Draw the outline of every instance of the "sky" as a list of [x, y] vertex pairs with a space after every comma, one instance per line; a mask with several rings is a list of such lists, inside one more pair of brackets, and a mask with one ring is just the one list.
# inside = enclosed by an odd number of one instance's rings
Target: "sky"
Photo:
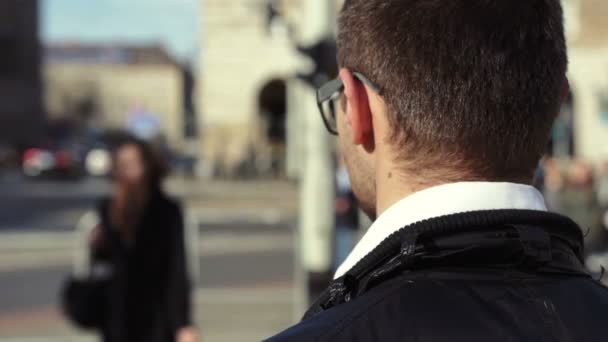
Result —
[[202, 0], [41, 0], [42, 37], [45, 42], [125, 42], [142, 43], [151, 42], [164, 44], [172, 54], [181, 60], [195, 61], [198, 52], [199, 28], [199, 4]]

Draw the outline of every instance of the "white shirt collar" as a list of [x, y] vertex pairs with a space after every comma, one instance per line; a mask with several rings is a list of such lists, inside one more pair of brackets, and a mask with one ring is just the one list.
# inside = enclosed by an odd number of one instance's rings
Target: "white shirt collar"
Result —
[[443, 185], [429, 188], [406, 197], [392, 206], [378, 217], [342, 265], [337, 270], [335, 278], [339, 278], [347, 272], [386, 238], [403, 227], [431, 218], [473, 211], [508, 209], [517, 209], [547, 211], [542, 194], [533, 187], [528, 185], [509, 183], [471, 182], [462, 182]]

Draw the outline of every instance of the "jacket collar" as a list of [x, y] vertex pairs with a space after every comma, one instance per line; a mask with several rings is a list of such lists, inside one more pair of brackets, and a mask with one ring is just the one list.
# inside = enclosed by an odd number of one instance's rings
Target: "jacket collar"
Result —
[[347, 272], [358, 262], [380, 244], [386, 238], [403, 227], [432, 218], [461, 213], [475, 211], [510, 209], [547, 211], [542, 194], [534, 188], [528, 185], [511, 183], [479, 182], [460, 182], [433, 187], [413, 194], [399, 201], [379, 216], [336, 273], [335, 278], [339, 278]]
[[438, 217], [416, 223], [399, 229], [383, 241], [344, 275], [334, 280], [308, 311], [304, 319], [312, 317], [323, 311], [354, 299], [385, 280], [405, 271], [430, 268], [442, 265], [459, 268], [500, 267], [513, 270], [521, 269], [526, 272], [547, 273], [578, 276], [588, 276], [582, 264], [583, 242], [581, 230], [571, 219], [557, 214], [535, 210], [489, 210], [464, 213]]

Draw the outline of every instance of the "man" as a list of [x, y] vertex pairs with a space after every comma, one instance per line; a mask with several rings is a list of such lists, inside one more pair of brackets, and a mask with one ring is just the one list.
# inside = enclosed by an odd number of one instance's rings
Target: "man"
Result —
[[[608, 291], [586, 273], [582, 264], [582, 234], [580, 228], [568, 218], [547, 212], [541, 193], [530, 186], [537, 164], [548, 142], [551, 126], [568, 91], [566, 50], [560, 1], [556, 0], [346, 0], [338, 22], [338, 57], [341, 77], [318, 90], [319, 100], [328, 129], [338, 135], [360, 205], [376, 221], [340, 268], [333, 283], [308, 312], [301, 323], [269, 341], [605, 341]], [[336, 100], [336, 114], [327, 103]]]

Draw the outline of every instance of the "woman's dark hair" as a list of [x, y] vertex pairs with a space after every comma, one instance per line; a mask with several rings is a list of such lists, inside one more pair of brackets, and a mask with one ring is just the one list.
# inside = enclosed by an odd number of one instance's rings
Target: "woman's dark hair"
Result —
[[127, 146], [133, 146], [137, 148], [144, 164], [146, 181], [151, 189], [159, 189], [163, 180], [169, 174], [169, 168], [165, 159], [162, 155], [161, 151], [153, 145], [147, 142], [132, 136], [125, 136], [115, 143], [112, 149], [112, 158], [114, 163], [119, 150]]

